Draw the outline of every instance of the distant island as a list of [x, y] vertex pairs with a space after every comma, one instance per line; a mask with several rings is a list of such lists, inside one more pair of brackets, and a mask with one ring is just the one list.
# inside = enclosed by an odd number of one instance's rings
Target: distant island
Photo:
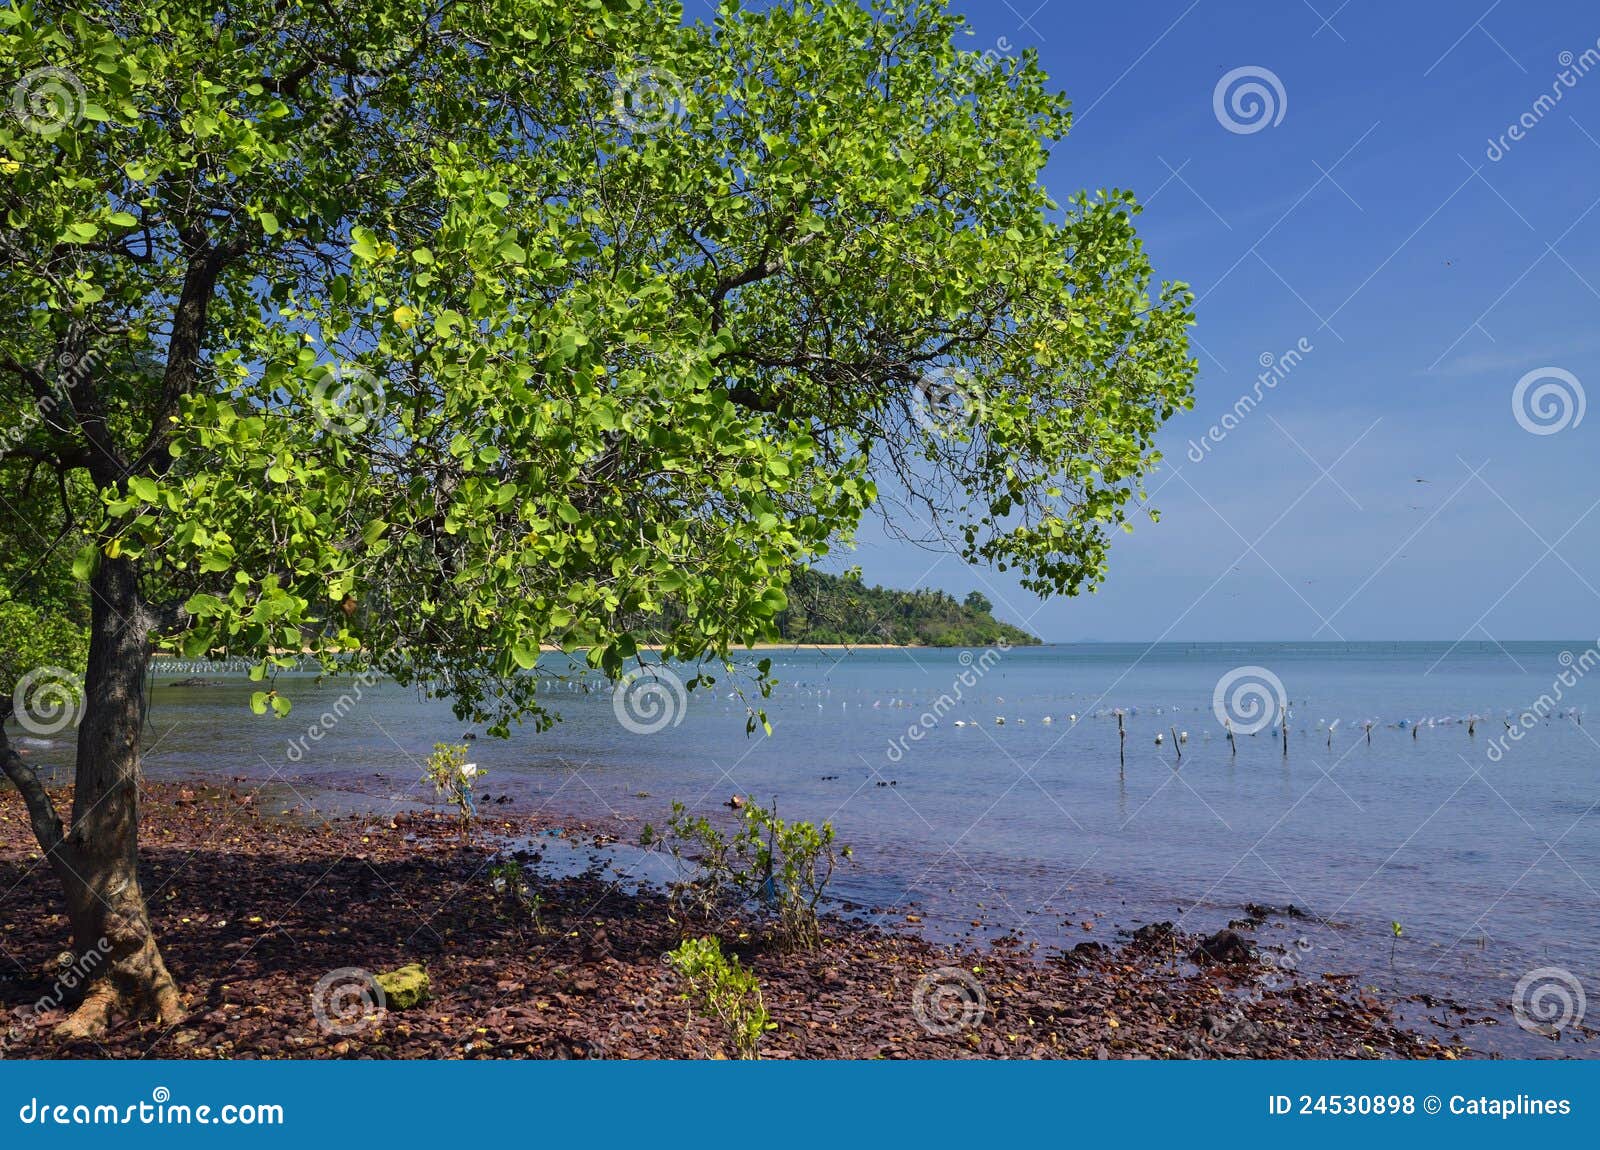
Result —
[[994, 619], [992, 602], [975, 590], [959, 601], [943, 590], [901, 590], [865, 585], [857, 570], [836, 576], [812, 570], [797, 571], [788, 590], [788, 608], [776, 617], [781, 638], [786, 642], [825, 644], [886, 644], [912, 646], [953, 647], [987, 646], [1003, 640], [1011, 645], [1038, 645], [1041, 639], [1017, 627]]

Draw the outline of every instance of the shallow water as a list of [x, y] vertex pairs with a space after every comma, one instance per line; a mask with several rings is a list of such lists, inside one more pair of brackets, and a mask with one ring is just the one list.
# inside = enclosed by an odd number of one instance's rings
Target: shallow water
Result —
[[[999, 653], [915, 650], [769, 652], [780, 684], [766, 704], [773, 734], [744, 736], [743, 707], [725, 679], [709, 690], [639, 699], [556, 680], [545, 694], [564, 721], [553, 730], [473, 743], [490, 794], [512, 794], [516, 809], [660, 820], [673, 798], [714, 811], [735, 792], [777, 802], [783, 816], [833, 820], [857, 856], [836, 881], [839, 894], [895, 924], [914, 912], [929, 932], [948, 937], [1016, 932], [1048, 949], [1116, 939], [1118, 930], [1165, 918], [1191, 929], [1216, 929], [1252, 903], [1301, 907], [1310, 919], [1273, 919], [1258, 932], [1265, 941], [1302, 940], [1304, 970], [1353, 972], [1390, 995], [1426, 993], [1500, 1020], [1469, 1032], [1475, 1046], [1515, 1053], [1584, 1055], [1594, 1049], [1568, 1039], [1557, 1044], [1516, 1026], [1509, 1008], [1518, 980], [1540, 968], [1560, 968], [1600, 995], [1600, 747], [1581, 714], [1600, 689], [1583, 644], [1295, 644], [1051, 645]], [[244, 677], [209, 674], [216, 686], [173, 686], [169, 671], [155, 685], [146, 765], [152, 776], [274, 779], [322, 810], [416, 801], [421, 761], [435, 743], [464, 733], [445, 705], [386, 682], [364, 688], [288, 675], [278, 684], [296, 703], [288, 720], [252, 717]], [[1282, 683], [1290, 707], [1288, 755], [1274, 726], [1229, 745], [1212, 704], [1218, 679], [1244, 665], [1269, 669]], [[1505, 726], [1554, 686], [1564, 669], [1573, 685], [1513, 743]], [[1116, 707], [1127, 711], [1126, 765], [1119, 767]], [[39, 762], [66, 761], [60, 744], [32, 749]], [[323, 738], [292, 745], [312, 724], [329, 727]]]

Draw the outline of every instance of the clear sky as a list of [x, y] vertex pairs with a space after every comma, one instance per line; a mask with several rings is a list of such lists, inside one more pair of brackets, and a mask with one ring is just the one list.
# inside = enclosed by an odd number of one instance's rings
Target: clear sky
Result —
[[[1005, 577], [867, 534], [856, 556], [870, 582], [986, 591], [1001, 614], [1052, 640], [1592, 638], [1600, 633], [1600, 488], [1596, 480], [1600, 411], [1579, 420], [1574, 384], [1600, 391], [1600, 57], [1600, 7], [1578, 0], [1406, 2], [1387, 0], [1156, 0], [1119, 4], [995, 0], [964, 5], [976, 50], [1037, 48], [1044, 67], [1074, 102], [1075, 128], [1054, 154], [1047, 181], [1059, 200], [1081, 187], [1131, 187], [1146, 205], [1140, 228], [1160, 277], [1190, 282], [1198, 298], [1196, 404], [1162, 434], [1166, 463], [1149, 485], [1163, 518], [1114, 543], [1108, 582], [1098, 595], [1041, 602]], [[1263, 124], [1229, 110], [1239, 77], [1213, 103], [1219, 81], [1240, 67], [1275, 77], [1283, 98], [1260, 78], [1273, 108]], [[1256, 389], [1263, 359], [1309, 348], [1218, 443], [1206, 431]], [[1523, 389], [1524, 421], [1515, 418], [1513, 392], [1529, 372], [1543, 372]]]

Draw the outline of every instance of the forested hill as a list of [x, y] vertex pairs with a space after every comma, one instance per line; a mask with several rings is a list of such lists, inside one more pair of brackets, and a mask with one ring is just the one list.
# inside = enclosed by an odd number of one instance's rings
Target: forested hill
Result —
[[971, 592], [963, 602], [940, 590], [900, 590], [866, 586], [856, 573], [836, 576], [804, 569], [795, 575], [788, 592], [788, 608], [777, 617], [782, 639], [799, 643], [867, 643], [936, 646], [986, 646], [1002, 639], [1013, 645], [1039, 644], [1039, 638], [992, 617], [992, 604], [979, 592]]

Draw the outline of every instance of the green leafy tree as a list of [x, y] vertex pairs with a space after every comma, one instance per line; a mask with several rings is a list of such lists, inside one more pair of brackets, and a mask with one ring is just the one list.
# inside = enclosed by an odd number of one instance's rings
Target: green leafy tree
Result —
[[[498, 732], [538, 710], [534, 675], [541, 643], [557, 643], [619, 677], [652, 639], [665, 659], [699, 660], [771, 632], [791, 572], [849, 536], [871, 507], [906, 503], [969, 558], [1011, 568], [1041, 594], [1093, 587], [1167, 415], [1188, 402], [1187, 290], [1155, 287], [1123, 191], [1052, 202], [1038, 178], [1069, 111], [1028, 54], [997, 62], [957, 48], [962, 25], [933, 0], [723, 6], [709, 23], [685, 24], [677, 6], [633, 0], [333, 0], [323, 3], [38, 0], [0, 10], [0, 81], [14, 112], [0, 123], [0, 387], [6, 406], [39, 414], [7, 447], [85, 490], [69, 517], [74, 578], [89, 591], [90, 614], [73, 809], [65, 826], [25, 764], [5, 757], [63, 889], [79, 944], [109, 938], [113, 950], [66, 1033], [95, 1034], [114, 1010], [176, 1019], [183, 1007], [151, 930], [136, 871], [141, 685], [154, 650], [251, 657], [264, 679], [292, 653], [435, 684]], [[43, 549], [20, 532], [7, 546]]]

